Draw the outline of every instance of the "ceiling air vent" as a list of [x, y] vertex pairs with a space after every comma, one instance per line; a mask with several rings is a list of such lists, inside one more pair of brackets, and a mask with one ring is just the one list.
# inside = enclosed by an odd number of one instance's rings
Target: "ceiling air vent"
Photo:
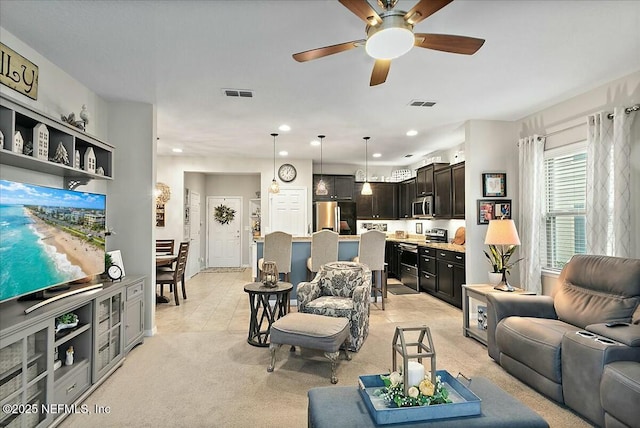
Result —
[[435, 105], [436, 104], [435, 102], [418, 100], [412, 100], [409, 104], [410, 106], [423, 107], [431, 107]]
[[223, 89], [222, 91], [225, 96], [232, 97], [244, 97], [249, 98], [253, 97], [253, 92], [252, 90], [242, 89]]

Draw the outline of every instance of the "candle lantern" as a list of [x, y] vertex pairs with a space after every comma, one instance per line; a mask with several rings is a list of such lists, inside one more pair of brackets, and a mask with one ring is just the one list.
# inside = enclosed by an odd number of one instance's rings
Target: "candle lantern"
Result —
[[267, 287], [272, 288], [276, 287], [279, 279], [279, 274], [277, 268], [276, 263], [272, 261], [264, 261], [262, 268], [262, 281], [264, 286]]
[[[436, 386], [436, 355], [429, 327], [423, 326], [421, 327], [396, 327], [392, 344], [392, 371], [398, 371], [397, 362], [397, 353], [402, 357], [402, 366], [401, 370], [403, 375], [404, 394], [408, 395], [408, 390], [411, 386], [415, 386], [425, 378], [425, 368], [422, 362], [422, 358], [430, 358], [430, 362], [431, 382]], [[408, 342], [404, 332], [418, 332], [418, 337], [416, 342]], [[426, 335], [428, 344], [423, 343]], [[411, 348], [415, 346], [415, 352], [411, 352]], [[410, 359], [417, 359], [417, 361], [410, 361]]]

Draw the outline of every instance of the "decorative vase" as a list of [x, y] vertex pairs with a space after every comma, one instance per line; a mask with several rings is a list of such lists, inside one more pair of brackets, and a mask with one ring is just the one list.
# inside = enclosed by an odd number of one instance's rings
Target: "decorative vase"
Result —
[[501, 281], [502, 277], [502, 273], [500, 272], [488, 272], [488, 280], [491, 285], [498, 285]]

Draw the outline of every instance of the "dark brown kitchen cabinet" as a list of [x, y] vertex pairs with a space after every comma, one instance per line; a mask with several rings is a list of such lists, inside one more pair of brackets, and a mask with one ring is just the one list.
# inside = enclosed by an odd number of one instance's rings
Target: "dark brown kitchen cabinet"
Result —
[[363, 183], [356, 183], [354, 188], [358, 219], [398, 219], [398, 188], [397, 183], [370, 183], [372, 188], [372, 195], [361, 195], [361, 191]]
[[434, 171], [434, 218], [440, 218], [447, 219], [452, 217], [452, 172], [450, 167]]
[[438, 169], [449, 166], [445, 163], [435, 163], [419, 168], [416, 172], [416, 197], [430, 195], [434, 193], [434, 172]]
[[399, 184], [399, 214], [398, 218], [402, 219], [405, 218], [412, 218], [412, 204], [416, 196], [416, 179], [412, 178], [404, 181]]
[[437, 285], [436, 296], [449, 303], [461, 308], [462, 304], [462, 284], [465, 283], [465, 257], [464, 253], [445, 250], [437, 250], [436, 254], [437, 276]]
[[[354, 184], [354, 175], [325, 175], [313, 174], [313, 201], [340, 200], [353, 200]], [[316, 195], [315, 192], [318, 183], [321, 177], [327, 186], [328, 194], [326, 195]]]
[[452, 218], [457, 219], [465, 219], [465, 164], [463, 162], [451, 166], [452, 176]]

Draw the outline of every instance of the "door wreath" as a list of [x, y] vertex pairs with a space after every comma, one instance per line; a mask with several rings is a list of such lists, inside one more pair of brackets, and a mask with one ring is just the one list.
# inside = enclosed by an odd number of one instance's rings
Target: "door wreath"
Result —
[[214, 215], [214, 219], [218, 222], [223, 225], [228, 224], [234, 220], [236, 211], [231, 208], [221, 204], [215, 208]]

